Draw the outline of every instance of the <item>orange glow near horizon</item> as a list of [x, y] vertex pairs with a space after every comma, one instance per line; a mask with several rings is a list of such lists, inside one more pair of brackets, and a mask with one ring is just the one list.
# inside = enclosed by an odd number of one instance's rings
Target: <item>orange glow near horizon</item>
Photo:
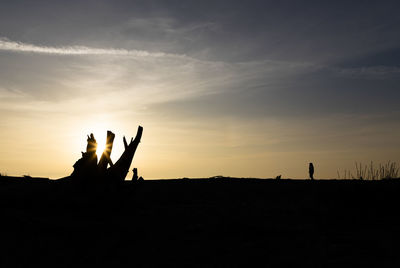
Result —
[[[85, 150], [87, 135], [93, 133], [98, 143], [97, 154], [99, 159], [105, 147], [107, 129], [116, 134], [111, 158], [115, 164], [124, 149], [122, 138], [125, 134], [128, 141], [134, 136], [138, 125], [144, 125], [144, 135], [133, 160], [128, 179], [132, 176], [132, 168], [137, 166], [139, 174], [146, 179], [157, 178], [208, 177], [219, 175], [237, 177], [248, 177], [271, 178], [281, 174], [283, 178], [307, 178], [309, 161], [315, 164], [315, 178], [336, 178], [337, 171], [354, 170], [354, 161], [368, 163], [372, 160], [376, 163], [396, 159], [396, 149], [379, 152], [367, 147], [347, 149], [337, 149], [338, 145], [334, 142], [330, 144], [324, 141], [317, 143], [316, 139], [311, 137], [311, 142], [325, 150], [307, 149], [308, 140], [303, 141], [304, 144], [290, 143], [290, 136], [286, 137], [290, 132], [270, 121], [265, 128], [258, 125], [233, 123], [230, 126], [219, 124], [219, 128], [206, 122], [195, 124], [189, 123], [184, 125], [172, 122], [157, 122], [148, 120], [144, 116], [143, 121], [118, 125], [115, 120], [106, 127], [107, 121], [97, 121], [92, 118], [82, 119], [80, 124], [56, 121], [44, 125], [34, 124], [22, 125], [8, 132], [2, 138], [2, 154], [0, 154], [1, 173], [11, 175], [26, 175], [59, 178], [71, 174], [73, 165], [81, 156], [80, 152]], [[31, 130], [30, 136], [26, 136], [23, 128], [28, 126]], [[271, 129], [276, 129], [278, 134], [271, 133]], [[301, 128], [297, 126], [297, 133], [301, 133]], [[281, 144], [277, 151], [276, 143]], [[243, 125], [247, 131], [242, 131]]]

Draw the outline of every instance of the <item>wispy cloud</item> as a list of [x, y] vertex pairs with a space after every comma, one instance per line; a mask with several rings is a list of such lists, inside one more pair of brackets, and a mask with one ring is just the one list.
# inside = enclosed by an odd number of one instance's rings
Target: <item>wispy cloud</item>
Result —
[[[45, 100], [62, 100], [79, 97], [96, 96], [106, 92], [118, 92], [126, 97], [131, 94], [142, 103], [152, 103], [191, 98], [207, 94], [248, 89], [271, 83], [281, 78], [283, 74], [288, 75], [312, 68], [309, 64], [292, 63], [266, 60], [255, 62], [228, 62], [201, 60], [183, 54], [155, 53], [138, 50], [96, 48], [85, 46], [39, 46], [34, 44], [12, 41], [6, 38], [0, 38], [0, 51], [12, 52], [23, 56], [28, 53], [43, 55], [82, 55], [82, 57], [70, 57], [63, 62], [53, 61], [52, 57], [45, 57], [33, 63], [31, 57], [19, 57], [18, 67], [13, 68], [13, 56], [0, 62], [0, 66], [4, 71], [0, 76], [0, 86], [9, 90], [18, 90], [38, 99]], [[91, 55], [103, 55], [108, 57], [84, 57]], [[40, 73], [36, 70], [40, 64]], [[19, 76], [22, 71], [25, 76]]]
[[13, 41], [8, 39], [9, 38], [0, 37], [0, 50], [4, 51], [17, 52], [24, 52], [45, 54], [64, 55], [106, 55], [117, 56], [140, 57], [169, 57], [188, 58], [184, 55], [165, 53], [161, 52], [150, 52], [143, 50], [129, 50], [125, 49], [103, 48], [98, 48], [83, 46], [62, 46], [58, 47], [48, 46], [40, 46], [33, 44]]

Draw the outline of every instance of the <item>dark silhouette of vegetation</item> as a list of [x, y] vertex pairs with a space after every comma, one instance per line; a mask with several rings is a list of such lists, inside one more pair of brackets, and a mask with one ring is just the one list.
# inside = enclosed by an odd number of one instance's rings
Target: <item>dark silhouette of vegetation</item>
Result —
[[369, 165], [364, 165], [360, 163], [355, 162], [355, 174], [348, 170], [344, 170], [342, 177], [339, 171], [337, 171], [338, 179], [352, 179], [369, 180], [373, 180], [390, 179], [399, 178], [399, 165], [395, 162], [389, 161], [385, 164], [381, 164], [375, 166], [372, 160]]

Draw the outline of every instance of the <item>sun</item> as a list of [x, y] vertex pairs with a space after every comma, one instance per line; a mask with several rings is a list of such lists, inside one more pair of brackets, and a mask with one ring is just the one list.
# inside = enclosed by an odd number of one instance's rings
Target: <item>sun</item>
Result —
[[[107, 131], [113, 131], [111, 132], [116, 133], [115, 131], [122, 128], [115, 122], [117, 121], [106, 116], [95, 116], [97, 117], [86, 119], [88, 120], [82, 120], [79, 125], [74, 128], [78, 130], [76, 133], [76, 137], [79, 137], [81, 150], [86, 150], [86, 141], [87, 135], [93, 133], [95, 140], [96, 138], [97, 146], [96, 153], [99, 161], [101, 156], [105, 149], [106, 145], [107, 135]], [[121, 147], [122, 143], [122, 137], [116, 134], [116, 138], [114, 140], [111, 157], [114, 161], [113, 156], [117, 156], [122, 154], [124, 147]]]
[[97, 142], [97, 148], [96, 153], [98, 156], [99, 157], [101, 156], [106, 146], [106, 136], [107, 130], [95, 130], [92, 132]]
[[107, 129], [105, 126], [97, 125], [92, 125], [91, 127], [87, 129], [85, 133], [86, 135], [90, 135], [92, 132], [97, 143], [97, 148], [96, 153], [98, 157], [102, 157], [101, 156], [105, 148], [106, 144]]

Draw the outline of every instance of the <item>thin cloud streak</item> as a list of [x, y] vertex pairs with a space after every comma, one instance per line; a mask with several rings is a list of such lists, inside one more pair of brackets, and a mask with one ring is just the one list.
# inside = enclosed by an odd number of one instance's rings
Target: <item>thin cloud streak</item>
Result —
[[[20, 52], [55, 55], [83, 55], [81, 56], [89, 55], [102, 55], [132, 57], [139, 57], [143, 58], [147, 57], [158, 58], [172, 58], [207, 64], [228, 64], [228, 62], [219, 60], [209, 60], [199, 59], [183, 54], [179, 54], [160, 52], [150, 52], [145, 50], [129, 49], [99, 48], [84, 46], [60, 46], [56, 47], [52, 46], [43, 46], [11, 40], [6, 37], [0, 37], [0, 51]], [[230, 64], [235, 65], [239, 65], [246, 66], [250, 65], [275, 64], [284, 65], [289, 68], [298, 67], [307, 67], [315, 66], [315, 64], [310, 62], [286, 61], [266, 59], [259, 59], [261, 60], [241, 61]]]
[[140, 57], [152, 57], [156, 58], [163, 57], [188, 58], [186, 55], [182, 55], [159, 52], [150, 52], [142, 50], [111, 49], [97, 48], [82, 46], [64, 46], [60, 47], [42, 46], [27, 43], [19, 42], [12, 41], [6, 38], [0, 38], [0, 50], [4, 51], [17, 52], [25, 52], [45, 54], [64, 55], [106, 55], [117, 56]]

